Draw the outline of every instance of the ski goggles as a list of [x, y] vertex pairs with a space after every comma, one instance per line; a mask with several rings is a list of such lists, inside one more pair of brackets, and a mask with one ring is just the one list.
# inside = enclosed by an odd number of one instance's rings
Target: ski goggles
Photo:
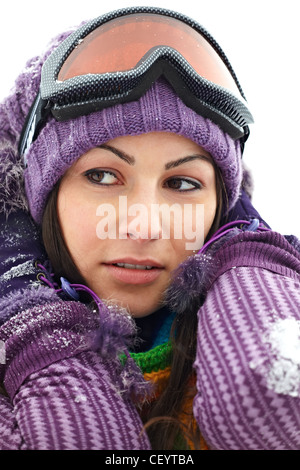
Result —
[[184, 15], [172, 11], [154, 7], [133, 7], [114, 11], [89, 22], [83, 25], [58, 46], [45, 62], [42, 68], [40, 88], [28, 115], [22, 132], [19, 147], [20, 154], [24, 154], [31, 144], [35, 140], [50, 114], [58, 121], [64, 121], [104, 109], [106, 107], [139, 99], [160, 76], [165, 77], [185, 104], [203, 116], [212, 120], [234, 139], [239, 139], [243, 145], [249, 134], [248, 126], [253, 120], [239, 82], [226, 56], [217, 43], [204, 28]]

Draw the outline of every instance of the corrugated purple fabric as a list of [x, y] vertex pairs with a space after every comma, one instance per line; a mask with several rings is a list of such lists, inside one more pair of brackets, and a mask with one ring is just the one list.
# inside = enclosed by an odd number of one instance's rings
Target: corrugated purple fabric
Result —
[[[99, 325], [99, 315], [78, 302], [57, 301], [36, 306], [21, 312], [13, 317], [0, 328], [0, 340], [5, 346], [5, 364], [0, 365], [0, 379], [4, 384], [8, 397], [0, 395], [0, 450], [80, 450], [127, 449], [134, 450], [150, 448], [147, 436], [142, 431], [142, 423], [127, 388], [130, 381], [130, 370], [126, 370], [125, 378], [127, 387], [121, 387], [121, 380], [124, 367], [119, 364], [118, 355], [123, 351], [118, 339], [126, 332], [126, 319], [120, 318], [118, 330], [117, 322], [109, 317]], [[97, 335], [100, 327], [110, 346], [108, 355], [102, 346], [100, 353], [95, 347], [93, 338]], [[141, 374], [139, 378], [135, 375], [136, 385], [144, 380]]]
[[194, 401], [194, 412], [205, 439], [211, 449], [242, 450], [299, 450], [300, 444], [300, 256], [281, 235], [270, 232], [263, 234], [247, 233], [234, 238], [225, 244], [216, 254], [214, 259], [218, 266], [204, 303], [199, 312], [197, 357], [195, 363], [198, 393]]
[[137, 450], [150, 448], [147, 436], [142, 432], [142, 423], [134, 406], [128, 398], [124, 398], [115, 387], [115, 372], [109, 363], [104, 364], [99, 355], [91, 352], [86, 352], [50, 365], [36, 373], [32, 374], [21, 387], [12, 403], [7, 397], [0, 396], [0, 450], [109, 450], [113, 449], [124, 450]]

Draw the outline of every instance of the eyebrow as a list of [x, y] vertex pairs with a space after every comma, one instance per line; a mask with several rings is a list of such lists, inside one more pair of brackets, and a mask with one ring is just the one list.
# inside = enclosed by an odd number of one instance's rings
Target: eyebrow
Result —
[[[172, 161], [169, 162], [165, 164], [165, 169], [167, 170], [178, 167], [179, 166], [190, 161], [192, 161], [198, 159], [204, 161], [206, 161], [212, 164], [211, 158], [208, 157], [204, 155], [199, 154], [196, 155], [192, 155], [180, 158], [176, 160]], [[98, 147], [110, 151], [114, 154], [130, 165], [134, 165], [136, 161], [134, 157], [112, 146], [105, 144], [102, 145]]]
[[185, 163], [191, 161], [198, 159], [204, 161], [206, 161], [212, 164], [212, 162], [210, 158], [206, 156], [200, 154], [198, 155], [193, 155], [184, 157], [177, 160], [172, 161], [166, 164], [165, 167], [166, 170], [177, 167], [180, 165]]
[[106, 144], [104, 144], [98, 147], [100, 148], [111, 151], [114, 154], [126, 162], [131, 165], [134, 165], [135, 163], [135, 158], [120, 150], [116, 149], [116, 148]]

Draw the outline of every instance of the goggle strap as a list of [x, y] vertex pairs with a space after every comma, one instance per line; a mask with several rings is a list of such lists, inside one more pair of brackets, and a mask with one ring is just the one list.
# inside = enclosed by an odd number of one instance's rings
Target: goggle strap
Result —
[[41, 98], [40, 92], [38, 92], [30, 109], [25, 122], [20, 138], [18, 150], [19, 150], [19, 154], [24, 156], [24, 163], [25, 167], [27, 166], [26, 153], [32, 143], [36, 138], [39, 132], [39, 130], [43, 125], [47, 118], [50, 112], [50, 106], [47, 110], [47, 106], [48, 102]]

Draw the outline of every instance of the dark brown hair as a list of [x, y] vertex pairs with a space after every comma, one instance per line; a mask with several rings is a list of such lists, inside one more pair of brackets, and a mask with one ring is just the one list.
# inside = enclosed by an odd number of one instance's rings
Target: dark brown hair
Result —
[[[189, 380], [193, 373], [193, 364], [195, 359], [197, 332], [197, 311], [189, 311], [175, 318], [171, 334], [171, 339], [173, 344], [172, 353], [171, 373], [166, 387], [164, 391], [148, 412], [145, 420], [147, 432], [153, 449], [166, 450], [173, 450], [178, 437], [179, 432], [193, 440], [196, 449], [200, 439], [199, 430], [192, 425], [192, 414], [189, 421], [191, 425], [183, 429], [179, 419], [183, 408], [184, 401], [189, 394], [195, 395], [195, 388], [189, 388]], [[63, 276], [73, 283], [86, 284], [73, 261], [64, 241], [57, 214], [57, 199], [59, 187], [58, 182], [50, 195], [44, 214], [42, 226], [44, 244], [57, 279]], [[208, 240], [219, 227], [224, 205], [227, 201], [225, 187], [219, 169], [215, 167], [217, 195], [217, 209], [214, 221], [207, 237]]]
[[[190, 411], [190, 416], [186, 416], [187, 411], [183, 409], [186, 400], [195, 396], [196, 392], [195, 384], [191, 379], [193, 375], [193, 365], [195, 360], [197, 340], [197, 315], [198, 308], [190, 309], [175, 318], [171, 331], [172, 352], [171, 365], [171, 373], [166, 387], [160, 397], [153, 406], [148, 415], [148, 420], [146, 424], [147, 431], [153, 449], [162, 450], [170, 450], [174, 449], [180, 435], [185, 438], [178, 443], [184, 448], [188, 448], [190, 442], [196, 450], [200, 448], [200, 431], [193, 418], [192, 409]], [[220, 226], [223, 213], [227, 213], [228, 200], [224, 182], [220, 170], [214, 163], [216, 180], [217, 209], [213, 223], [205, 241], [209, 240]], [[187, 425], [182, 423], [181, 418], [182, 413], [185, 414], [185, 422], [190, 423]]]

